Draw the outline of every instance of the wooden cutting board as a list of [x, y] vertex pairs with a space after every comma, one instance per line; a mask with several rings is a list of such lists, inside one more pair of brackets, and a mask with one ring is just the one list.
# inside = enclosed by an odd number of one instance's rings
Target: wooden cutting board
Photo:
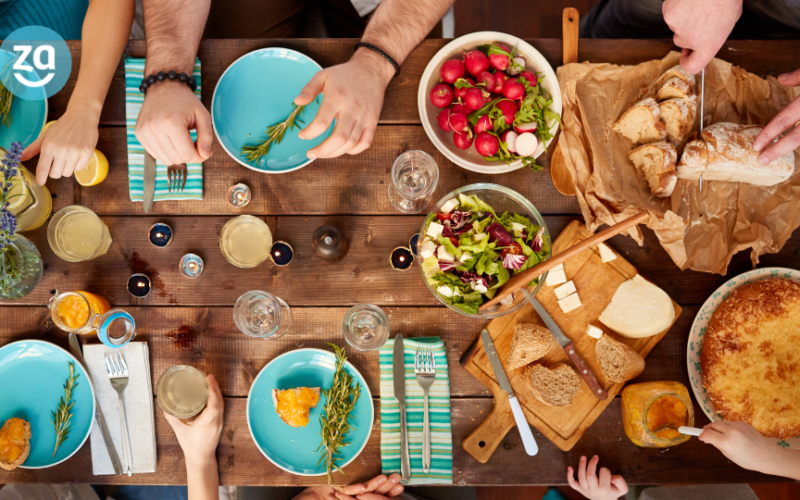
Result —
[[[596, 319], [608, 304], [619, 285], [637, 274], [636, 268], [617, 253], [617, 259], [604, 264], [596, 248], [591, 248], [564, 263], [567, 279], [574, 281], [583, 306], [565, 315], [559, 307], [552, 287], [544, 286], [537, 294], [537, 298], [566, 336], [572, 340], [579, 354], [585, 361], [609, 396], [605, 401], [599, 401], [581, 379], [582, 387], [570, 406], [554, 407], [543, 404], [534, 397], [528, 379], [530, 366], [507, 372], [509, 380], [529, 422], [563, 451], [570, 450], [624, 386], [624, 383], [613, 383], [604, 376], [594, 354], [595, 339], [585, 334], [588, 323], [601, 328], [605, 334], [625, 343], [645, 357], [666, 334], [670, 328], [654, 336], [641, 339], [628, 339], [613, 333]], [[462, 447], [480, 462], [485, 464], [510, 430], [516, 425], [505, 392], [500, 389], [479, 336], [476, 342], [462, 357], [461, 365], [491, 390], [496, 398], [493, 410], [471, 435], [462, 442]], [[508, 358], [514, 327], [518, 323], [532, 323], [545, 326], [531, 305], [516, 313], [492, 320], [487, 326], [504, 367]], [[553, 253], [557, 254], [592, 235], [579, 220], [575, 220], [568, 225], [553, 243]], [[539, 363], [549, 366], [562, 362], [569, 363], [566, 353], [556, 344]], [[681, 313], [681, 307], [673, 301], [676, 321]]]

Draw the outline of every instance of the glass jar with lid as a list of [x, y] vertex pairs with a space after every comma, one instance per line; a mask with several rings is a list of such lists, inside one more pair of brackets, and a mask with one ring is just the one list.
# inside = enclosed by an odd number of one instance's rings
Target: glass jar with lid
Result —
[[636, 384], [626, 387], [622, 393], [622, 419], [625, 433], [634, 444], [641, 447], [664, 448], [681, 444], [689, 440], [690, 436], [680, 434], [676, 429], [681, 426], [694, 426], [694, 410], [688, 390], [684, 385], [677, 382], [662, 381]]
[[135, 322], [131, 315], [122, 309], [112, 309], [107, 300], [99, 295], [84, 291], [60, 293], [56, 290], [56, 295], [51, 299], [48, 305], [52, 321], [56, 327], [66, 332], [81, 335], [97, 334], [98, 338], [107, 346], [113, 348], [119, 348], [131, 341], [135, 335]]

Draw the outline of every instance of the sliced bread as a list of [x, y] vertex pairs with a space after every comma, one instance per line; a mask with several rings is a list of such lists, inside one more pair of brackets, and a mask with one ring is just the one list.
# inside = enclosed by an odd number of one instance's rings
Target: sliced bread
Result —
[[551, 369], [538, 364], [532, 366], [530, 374], [530, 381], [534, 396], [544, 404], [552, 406], [566, 406], [572, 404], [574, 396], [581, 390], [581, 383], [580, 378], [573, 368], [566, 364], [560, 364]]
[[660, 120], [660, 111], [657, 102], [651, 98], [646, 98], [636, 103], [623, 114], [616, 123], [611, 126], [613, 130], [625, 136], [635, 144], [642, 144], [654, 142], [660, 142], [666, 140], [666, 127]]
[[598, 318], [601, 322], [615, 332], [625, 337], [632, 338], [641, 338], [653, 336], [664, 331], [671, 326], [675, 316], [674, 306], [669, 296], [657, 286], [637, 274], [631, 279], [620, 284], [612, 297], [611, 301]]
[[695, 76], [688, 73], [679, 65], [675, 65], [662, 74], [656, 82], [655, 87], [659, 89], [669, 80], [673, 78], [678, 78], [684, 81], [693, 91], [696, 87], [696, 80]]
[[616, 383], [625, 382], [634, 378], [641, 374], [645, 367], [644, 359], [636, 352], [628, 346], [611, 338], [609, 335], [604, 335], [595, 343], [595, 354], [604, 375], [610, 380]]
[[676, 146], [682, 141], [691, 125], [689, 107], [686, 100], [679, 98], [672, 98], [659, 103], [660, 113], [660, 118], [665, 124], [669, 142]]
[[543, 357], [550, 350], [554, 343], [554, 338], [549, 330], [538, 325], [524, 323], [515, 325], [507, 366], [508, 371], [523, 367]]
[[[272, 397], [276, 412], [287, 425], [294, 427], [305, 427], [308, 423], [308, 419], [311, 408], [315, 408], [319, 401], [320, 395], [320, 387], [309, 388], [302, 387], [284, 390], [272, 389]], [[309, 389], [312, 393], [311, 398], [301, 397], [301, 395], [305, 389]], [[288, 399], [282, 393], [294, 393], [294, 398]], [[286, 406], [282, 406], [284, 401], [286, 401]]]
[[677, 98], [686, 99], [693, 93], [692, 89], [687, 82], [677, 77], [669, 78], [661, 87], [659, 87], [655, 98], [660, 102], [672, 98]]
[[673, 145], [665, 142], [645, 144], [629, 152], [629, 157], [636, 167], [643, 172], [653, 195], [657, 197], [669, 197], [673, 192], [677, 179], [675, 168], [677, 153]]
[[12, 470], [23, 464], [28, 457], [30, 452], [30, 446], [31, 432], [30, 423], [20, 418], [9, 418], [0, 430], [0, 468], [7, 470]]

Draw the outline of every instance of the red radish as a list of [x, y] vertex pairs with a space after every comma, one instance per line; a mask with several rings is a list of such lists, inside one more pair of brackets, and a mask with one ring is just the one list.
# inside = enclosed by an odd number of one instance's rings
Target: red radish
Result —
[[506, 143], [506, 147], [510, 153], [517, 153], [516, 146], [516, 141], [518, 134], [512, 130], [508, 130], [501, 136], [501, 140]]
[[450, 106], [453, 100], [454, 96], [452, 88], [448, 84], [441, 83], [434, 86], [430, 94], [430, 99], [434, 106], [441, 108], [445, 108]]
[[474, 128], [474, 133], [480, 133], [492, 130], [493, 126], [491, 120], [488, 115], [482, 115], [478, 120]]
[[527, 81], [530, 86], [536, 86], [538, 81], [538, 79], [535, 74], [530, 71], [526, 70], [525, 70], [518, 75], [519, 78], [523, 78]]
[[478, 50], [473, 50], [469, 52], [464, 52], [464, 61], [468, 72], [474, 76], [476, 76], [482, 72], [488, 70], [490, 66], [489, 60], [485, 54]]
[[460, 149], [465, 150], [469, 148], [472, 144], [473, 140], [472, 135], [463, 134], [455, 133], [454, 136], [454, 142], [456, 146]]
[[509, 99], [516, 100], [522, 98], [525, 94], [525, 89], [522, 83], [518, 82], [516, 78], [508, 79], [504, 85], [503, 92], [503, 96]]
[[481, 108], [485, 103], [484, 98], [483, 91], [479, 89], [473, 88], [467, 91], [464, 101], [466, 106], [473, 110], [477, 110]]
[[450, 59], [445, 61], [440, 69], [440, 75], [442, 80], [447, 83], [452, 84], [459, 78], [463, 77], [465, 73], [465, 65], [463, 61], [456, 59]]
[[[501, 54], [493, 54], [489, 56], [489, 61], [492, 67], [500, 71], [504, 71], [508, 68], [509, 64], [509, 59], [507, 55]], [[506, 51], [510, 53], [510, 50], [502, 44], [496, 44], [501, 48]]]
[[492, 91], [495, 86], [495, 76], [487, 71], [482, 71], [477, 77], [477, 81], [480, 85], [482, 83], [484, 87], [487, 91]]
[[449, 118], [451, 110], [448, 108], [443, 108], [436, 118], [440, 127], [443, 131], [448, 132], [452, 131], [452, 130], [449, 124]]
[[490, 91], [494, 93], [502, 94], [503, 88], [507, 78], [505, 74], [501, 72], [497, 72], [494, 74], [495, 80], [495, 87]]
[[466, 106], [460, 103], [459, 103], [452, 105], [451, 112], [454, 113], [460, 113], [466, 115], [470, 114], [473, 110], [472, 110]]
[[470, 131], [468, 119], [466, 115], [461, 113], [451, 113], [449, 117], [448, 123], [453, 132], [457, 134], [461, 134], [470, 135]]
[[511, 125], [513, 123], [516, 113], [520, 110], [516, 102], [507, 100], [502, 100], [497, 103], [496, 107], [501, 110], [504, 116], [505, 121], [507, 125]]
[[506, 72], [510, 75], [516, 75], [524, 71], [525, 66], [526, 62], [524, 58], [520, 57], [515, 57], [513, 61], [517, 64], [516, 68], [514, 65], [510, 64]]
[[485, 157], [489, 157], [494, 156], [498, 152], [500, 145], [497, 137], [487, 132], [480, 132], [475, 139], [475, 147], [479, 154]]
[[[455, 95], [458, 99], [463, 100], [465, 99], [466, 92], [469, 90], [469, 86], [464, 88], [456, 88], [455, 91]], [[470, 78], [466, 78], [466, 80], [469, 84], [474, 86], [476, 82], [472, 79]]]
[[522, 134], [527, 132], [534, 133], [537, 129], [537, 125], [534, 121], [529, 123], [526, 123], [514, 126], [514, 130], [519, 134]]
[[529, 157], [534, 155], [538, 147], [538, 140], [534, 134], [529, 132], [518, 134], [520, 135], [516, 138], [515, 145], [518, 155], [525, 157]]

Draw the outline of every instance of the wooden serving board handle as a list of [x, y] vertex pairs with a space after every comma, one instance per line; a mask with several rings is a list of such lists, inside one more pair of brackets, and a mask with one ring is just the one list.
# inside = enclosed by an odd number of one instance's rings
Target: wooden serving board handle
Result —
[[504, 392], [500, 391], [495, 394], [495, 403], [491, 412], [487, 417], [462, 443], [462, 448], [480, 463], [486, 463], [511, 429], [517, 425], [507, 396]]

